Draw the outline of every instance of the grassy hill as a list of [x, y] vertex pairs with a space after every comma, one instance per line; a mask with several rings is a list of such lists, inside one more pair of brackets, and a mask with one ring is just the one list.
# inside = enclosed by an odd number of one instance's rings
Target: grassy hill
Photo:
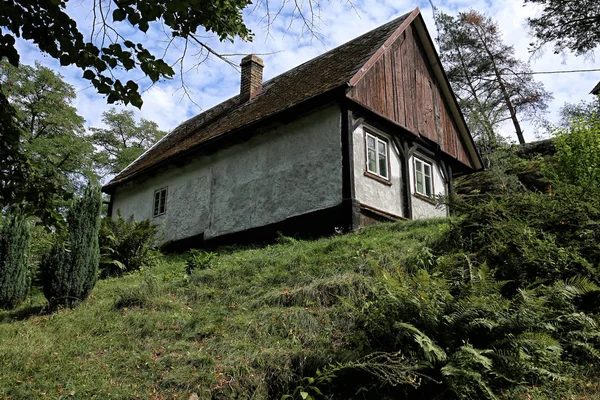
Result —
[[[188, 399], [194, 393], [201, 399], [278, 399], [289, 393], [294, 398], [451, 398], [594, 399], [600, 396], [597, 371], [593, 357], [582, 363], [563, 356], [577, 348], [567, 346], [559, 333], [566, 323], [543, 327], [569, 313], [558, 306], [543, 306], [541, 298], [568, 293], [574, 298], [596, 290], [591, 282], [570, 281], [544, 286], [547, 292], [524, 291], [513, 297], [501, 294], [503, 286], [488, 278], [487, 266], [477, 267], [459, 249], [441, 254], [438, 248], [456, 235], [456, 224], [442, 219], [378, 225], [355, 233], [306, 242], [283, 237], [276, 244], [260, 248], [225, 248], [213, 253], [160, 256], [154, 267], [119, 278], [99, 281], [90, 298], [76, 308], [45, 315], [43, 295], [34, 293], [18, 310], [0, 313], [0, 398], [15, 399], [91, 399]], [[598, 335], [597, 317], [589, 314], [589, 335]], [[186, 260], [193, 259], [195, 269], [186, 275]], [[572, 331], [584, 329], [571, 320]], [[513, 336], [515, 343], [502, 343]]]
[[363, 232], [313, 241], [298, 241], [282, 237], [280, 243], [263, 248], [241, 250], [225, 249], [200, 260], [198, 270], [187, 276], [185, 270], [187, 255], [161, 257], [154, 268], [123, 277], [100, 281], [89, 299], [77, 308], [48, 315], [39, 314], [46, 301], [41, 294], [32, 296], [28, 303], [13, 312], [0, 312], [0, 396], [7, 398], [56, 398], [72, 396], [79, 398], [188, 398], [192, 392], [205, 399], [218, 392], [217, 397], [242, 398], [268, 398], [270, 393], [286, 390], [299, 373], [333, 362], [356, 358], [362, 351], [350, 345], [356, 324], [353, 308], [344, 302], [359, 303], [368, 297], [381, 269], [396, 270], [416, 254], [428, 237], [444, 227], [442, 220], [376, 226]]

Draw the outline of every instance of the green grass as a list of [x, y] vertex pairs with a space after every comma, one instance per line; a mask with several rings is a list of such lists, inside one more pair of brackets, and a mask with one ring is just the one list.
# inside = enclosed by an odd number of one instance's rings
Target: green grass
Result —
[[368, 297], [377, 272], [382, 269], [397, 269], [417, 256], [430, 236], [445, 228], [445, 221], [431, 220], [378, 225], [357, 233], [310, 241], [283, 238], [276, 244], [261, 248], [221, 248], [207, 268], [185, 276], [185, 255], [163, 257], [155, 267], [122, 277], [99, 281], [90, 298], [73, 310], [62, 310], [50, 315], [44, 314], [45, 298], [36, 292], [17, 310], [0, 313], [0, 398], [20, 399], [41, 398], [156, 399], [187, 398], [194, 392], [201, 398], [276, 398], [290, 389], [302, 374], [329, 363], [355, 359], [361, 354], [353, 339], [356, 320], [349, 304], [357, 304]]

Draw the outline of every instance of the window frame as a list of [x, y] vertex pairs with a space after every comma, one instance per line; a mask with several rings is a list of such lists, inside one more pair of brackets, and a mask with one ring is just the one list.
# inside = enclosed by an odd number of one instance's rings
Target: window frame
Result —
[[[365, 175], [387, 184], [389, 185], [391, 180], [390, 144], [389, 139], [376, 133], [369, 129], [363, 127], [364, 137], [364, 144], [365, 148], [364, 152], [365, 156]], [[371, 136], [375, 141], [375, 147], [376, 167], [377, 171], [370, 170], [369, 165], [369, 151], [368, 140]], [[382, 175], [380, 170], [379, 157], [380, 153], [378, 147], [379, 142], [381, 142], [385, 145], [386, 175]]]
[[[434, 171], [433, 162], [424, 159], [418, 156], [413, 156], [413, 161], [414, 183], [414, 193], [432, 201], [435, 195], [434, 180]], [[430, 179], [431, 194], [429, 195], [418, 190], [417, 179], [417, 172], [418, 174], [417, 166], [417, 162], [421, 162], [423, 166], [427, 165], [430, 170], [429, 180]], [[423, 167], [422, 174], [424, 178], [426, 178], [425, 171]], [[423, 187], [426, 191], [425, 179], [423, 181]]]
[[[155, 218], [166, 214], [167, 208], [168, 186], [155, 190], [153, 194], [152, 207], [152, 214], [153, 218]], [[164, 191], [164, 196], [161, 200], [164, 200], [163, 206], [163, 210], [164, 211], [160, 212], [161, 196]], [[156, 198], [158, 193], [158, 199]], [[157, 203], [158, 200], [158, 205]]]

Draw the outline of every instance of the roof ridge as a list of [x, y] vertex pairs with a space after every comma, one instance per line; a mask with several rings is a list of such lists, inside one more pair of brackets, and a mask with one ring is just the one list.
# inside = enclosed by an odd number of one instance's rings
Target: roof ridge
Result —
[[[317, 61], [342, 47], [350, 44], [353, 42], [357, 42], [361, 41], [365, 37], [372, 34], [376, 31], [381, 30], [398, 23], [401, 25], [404, 20], [415, 10], [413, 10], [398, 17], [384, 24], [374, 28], [366, 32], [361, 35], [342, 43], [331, 49], [300, 64], [277, 75], [264, 82], [263, 86], [272, 81], [286, 74], [290, 74], [297, 69], [302, 67], [310, 63]], [[378, 49], [374, 49], [373, 53], [374, 52]]]

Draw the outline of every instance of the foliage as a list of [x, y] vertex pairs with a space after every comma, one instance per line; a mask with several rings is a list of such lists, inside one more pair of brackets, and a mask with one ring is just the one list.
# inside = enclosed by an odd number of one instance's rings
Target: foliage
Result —
[[[7, 30], [0, 43], [0, 59], [7, 57], [11, 65], [18, 66], [19, 58], [15, 38], [21, 37], [32, 42], [43, 52], [59, 60], [62, 66], [74, 66], [82, 71], [84, 79], [89, 80], [99, 93], [108, 95], [108, 103], [119, 101], [140, 107], [142, 102], [137, 83], [132, 80], [123, 83], [113, 75], [113, 71], [139, 69], [153, 82], [174, 76], [174, 70], [167, 62], [153, 54], [141, 43], [135, 43], [129, 39], [137, 32], [146, 33], [153, 22], [161, 22], [171, 38], [181, 38], [187, 41], [199, 40], [195, 33], [201, 27], [216, 34], [221, 41], [237, 38], [251, 39], [251, 34], [242, 21], [242, 11], [249, 4], [247, 0], [240, 0], [225, 2], [211, 2], [199, 7], [195, 1], [176, 1], [157, 0], [151, 1], [93, 3], [89, 10], [95, 17], [92, 34], [85, 36], [69, 13], [67, 0], [48, 2], [33, 0], [19, 0], [4, 4], [0, 25]], [[93, 34], [95, 29], [99, 30], [98, 35]]]
[[103, 113], [102, 121], [107, 128], [91, 128], [92, 135], [90, 140], [99, 148], [94, 155], [96, 165], [102, 176], [109, 174], [117, 174], [130, 164], [144, 152], [165, 135], [164, 131], [159, 130], [156, 123], [142, 118], [139, 123], [135, 121], [133, 111], [129, 110], [119, 112], [112, 107], [109, 111]]
[[128, 221], [124, 219], [119, 211], [116, 219], [108, 218], [103, 218], [101, 224], [99, 242], [101, 255], [100, 262], [101, 277], [116, 276], [140, 269], [151, 264], [153, 257], [152, 251], [159, 243], [160, 238], [157, 226], [153, 224], [150, 220], [136, 221], [131, 217]]
[[560, 113], [559, 127], [564, 129], [569, 127], [571, 123], [580, 120], [591, 120], [600, 115], [600, 96], [594, 96], [594, 100], [589, 102], [585, 101], [576, 104], [570, 103], [565, 103], [564, 106], [560, 109]]
[[67, 217], [68, 229], [66, 241], [55, 244], [40, 266], [44, 293], [52, 308], [59, 306], [72, 306], [87, 298], [96, 283], [100, 254], [98, 240], [100, 221], [101, 195], [99, 190], [92, 185], [89, 185], [82, 196], [74, 202]]
[[0, 353], [4, 379], [0, 381], [0, 397], [16, 398], [43, 397], [56, 398], [74, 392], [74, 397], [151, 398], [189, 398], [194, 392], [201, 399], [278, 399], [286, 394], [330, 399], [486, 398], [488, 387], [497, 398], [525, 398], [529, 392], [537, 399], [597, 398], [598, 308], [600, 304], [594, 281], [573, 277], [540, 283], [530, 282], [514, 295], [505, 295], [504, 282], [495, 279], [495, 265], [485, 264], [472, 250], [459, 247], [464, 239], [442, 243], [457, 222], [435, 220], [376, 225], [359, 232], [311, 241], [291, 240], [259, 248], [221, 248], [214, 251], [206, 269], [197, 268], [184, 278], [182, 271], [191, 254], [163, 256], [152, 269], [101, 281], [83, 306], [49, 315], [37, 315], [42, 299], [33, 296], [28, 306], [0, 314]]
[[567, 0], [524, 0], [525, 4], [530, 3], [541, 6], [541, 12], [534, 17], [528, 18], [528, 23], [535, 40], [531, 45], [531, 51], [536, 52], [548, 44], [553, 43], [556, 55], [566, 50], [579, 55], [588, 55], [600, 44], [600, 32], [596, 29], [600, 15], [600, 6], [596, 0], [571, 1]]
[[28, 254], [30, 242], [30, 229], [29, 224], [22, 214], [16, 214], [5, 218], [4, 224], [0, 228], [0, 308], [5, 309], [15, 308], [25, 299], [29, 287], [28, 270]]
[[600, 114], [593, 113], [586, 118], [577, 118], [571, 121], [570, 127], [555, 130], [553, 140], [556, 148], [555, 163], [553, 171], [553, 177], [564, 184], [575, 185], [585, 192], [590, 196], [600, 196]]
[[212, 252], [207, 252], [195, 249], [191, 249], [189, 252], [190, 257], [187, 259], [185, 271], [188, 276], [197, 270], [202, 270], [210, 268], [211, 262], [216, 257], [216, 253]]
[[39, 64], [34, 67], [23, 65], [18, 69], [3, 61], [0, 65], [0, 86], [14, 112], [12, 120], [18, 133], [13, 158], [22, 161], [3, 173], [3, 184], [0, 190], [0, 207], [12, 204], [21, 204], [27, 213], [38, 216], [47, 225], [60, 224], [62, 218], [58, 212], [58, 208], [65, 205], [67, 200], [82, 187], [82, 182], [95, 178], [91, 161], [93, 147], [84, 134], [84, 119], [78, 115], [72, 103], [76, 97], [74, 88], [63, 81], [62, 76]]
[[454, 249], [465, 254], [470, 258], [497, 268], [495, 274], [498, 280], [510, 280], [515, 287], [526, 287], [529, 283], [538, 281], [549, 282], [578, 275], [585, 276], [592, 279], [598, 279], [600, 271], [596, 267], [600, 261], [600, 232], [597, 228], [600, 221], [600, 209], [597, 201], [591, 200], [575, 187], [555, 188], [554, 194], [537, 193], [515, 194], [498, 197], [491, 197], [486, 201], [474, 204], [467, 201], [456, 200], [452, 205], [461, 218], [451, 223], [452, 230], [445, 239], [436, 244], [439, 251]]
[[474, 10], [459, 13], [456, 17], [436, 11], [436, 25], [439, 31], [438, 41], [442, 61], [450, 82], [462, 108], [465, 112], [470, 127], [484, 154], [493, 151], [500, 140], [498, 133], [499, 125], [507, 119], [511, 118], [520, 143], [525, 143], [519, 120], [537, 120], [547, 107], [547, 102], [551, 97], [541, 84], [533, 79], [529, 65], [515, 57], [513, 47], [502, 43], [501, 33], [496, 23], [490, 18]]

